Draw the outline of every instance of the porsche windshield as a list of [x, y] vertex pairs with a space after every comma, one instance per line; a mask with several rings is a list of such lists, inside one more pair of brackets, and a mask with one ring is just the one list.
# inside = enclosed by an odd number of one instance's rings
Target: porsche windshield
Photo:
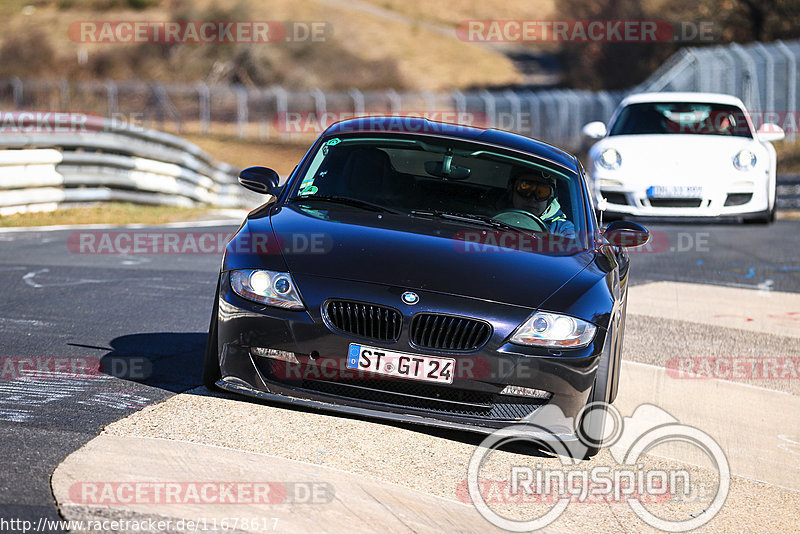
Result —
[[622, 109], [611, 128], [610, 135], [677, 134], [696, 134], [744, 137], [751, 138], [752, 134], [742, 109], [731, 105], [711, 103], [656, 102], [648, 103], [631, 104]]
[[315, 202], [337, 204], [343, 209], [383, 209], [418, 216], [460, 217], [464, 220], [509, 226], [535, 232], [545, 232], [571, 237], [585, 227], [581, 178], [575, 172], [546, 161], [480, 144], [441, 138], [391, 136], [387, 137], [349, 137], [328, 139], [315, 154], [303, 176], [295, 180], [288, 197], [294, 202]]

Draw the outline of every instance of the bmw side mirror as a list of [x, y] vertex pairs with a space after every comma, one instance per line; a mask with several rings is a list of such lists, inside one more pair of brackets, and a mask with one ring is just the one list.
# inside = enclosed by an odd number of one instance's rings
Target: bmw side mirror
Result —
[[279, 190], [279, 184], [280, 180], [276, 171], [265, 167], [253, 166], [245, 169], [240, 172], [238, 176], [239, 183], [246, 188], [257, 193], [266, 194], [270, 194], [276, 196]]
[[593, 139], [599, 139], [605, 136], [607, 132], [606, 125], [601, 121], [594, 121], [586, 124], [582, 129], [582, 133], [587, 137]]
[[633, 221], [619, 220], [611, 222], [605, 230], [603, 234], [607, 241], [612, 244], [621, 247], [632, 248], [641, 246], [647, 243], [650, 238], [650, 232], [643, 226]]

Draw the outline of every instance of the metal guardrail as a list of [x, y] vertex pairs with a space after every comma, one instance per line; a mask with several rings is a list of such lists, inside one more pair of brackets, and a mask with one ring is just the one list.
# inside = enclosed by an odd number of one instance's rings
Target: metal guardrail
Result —
[[39, 132], [35, 133], [5, 133], [0, 136], [0, 215], [22, 212], [52, 210], [68, 204], [118, 200], [138, 203], [177, 206], [213, 205], [224, 207], [254, 207], [264, 201], [259, 195], [247, 191], [238, 184], [235, 169], [224, 163], [214, 161], [211, 156], [192, 143], [173, 135], [139, 127], [130, 127], [102, 118], [84, 116], [86, 126], [81, 131], [64, 133]]
[[777, 188], [776, 209], [781, 210], [800, 209], [800, 174], [785, 174], [777, 176]]

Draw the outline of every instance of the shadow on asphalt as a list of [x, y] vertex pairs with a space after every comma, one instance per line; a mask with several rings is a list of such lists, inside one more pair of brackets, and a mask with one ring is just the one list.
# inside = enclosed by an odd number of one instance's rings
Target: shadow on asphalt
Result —
[[146, 333], [126, 335], [115, 338], [110, 343], [111, 350], [101, 358], [101, 369], [104, 374], [177, 393], [196, 387], [201, 383], [201, 369], [204, 355], [207, 333], [171, 333]]

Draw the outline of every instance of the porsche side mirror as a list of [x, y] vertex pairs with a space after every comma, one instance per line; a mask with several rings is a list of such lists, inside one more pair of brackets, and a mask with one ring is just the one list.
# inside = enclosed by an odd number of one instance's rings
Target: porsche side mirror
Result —
[[772, 123], [766, 123], [757, 129], [757, 136], [760, 141], [769, 141], [769, 142], [782, 140], [785, 136], [785, 132], [779, 125]]
[[630, 248], [642, 246], [648, 242], [650, 238], [650, 232], [643, 226], [633, 221], [620, 220], [611, 222], [605, 230], [603, 234], [607, 241], [615, 246]]
[[253, 166], [242, 170], [238, 176], [239, 183], [246, 188], [257, 193], [277, 195], [279, 188], [280, 179], [276, 171], [265, 167]]
[[594, 139], [599, 139], [605, 136], [607, 132], [606, 125], [601, 121], [593, 121], [583, 126], [582, 131], [583, 135], [589, 138]]

